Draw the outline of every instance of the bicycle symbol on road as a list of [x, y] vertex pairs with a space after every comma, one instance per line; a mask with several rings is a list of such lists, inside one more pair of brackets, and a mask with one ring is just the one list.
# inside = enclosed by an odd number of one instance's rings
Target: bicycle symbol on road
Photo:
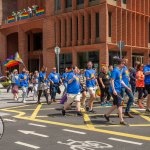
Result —
[[108, 144], [96, 141], [77, 141], [70, 139], [68, 141], [67, 139], [67, 143], [64, 143], [60, 141], [56, 142], [59, 144], [70, 146], [70, 149], [75, 150], [92, 150], [101, 149], [108, 148], [106, 149], [113, 148], [113, 146]]

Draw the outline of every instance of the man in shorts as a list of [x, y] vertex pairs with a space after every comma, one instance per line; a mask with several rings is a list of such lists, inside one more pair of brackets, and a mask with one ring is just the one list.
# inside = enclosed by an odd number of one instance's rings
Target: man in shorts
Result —
[[70, 67], [67, 69], [71, 71], [68, 72], [67, 79], [67, 101], [64, 106], [64, 109], [62, 111], [62, 115], [65, 116], [67, 108], [69, 108], [70, 105], [74, 102], [76, 102], [77, 112], [77, 116], [82, 116], [82, 114], [80, 108], [80, 104], [81, 106], [80, 101], [81, 96], [80, 91], [81, 91], [80, 82], [79, 78], [77, 74], [78, 73], [78, 69], [76, 66], [73, 71], [72, 67]]
[[[145, 84], [145, 87], [148, 93], [147, 101], [146, 112], [144, 113], [149, 114], [150, 114], [150, 65], [149, 64], [144, 67], [144, 68], [145, 82], [144, 80]], [[149, 59], [149, 61], [150, 61], [150, 60]]]
[[120, 120], [120, 124], [122, 125], [126, 125], [128, 124], [124, 121], [122, 113], [122, 98], [120, 94], [121, 94], [121, 90], [122, 84], [127, 90], [131, 91], [131, 90], [122, 80], [122, 75], [121, 71], [124, 66], [125, 66], [125, 62], [121, 59], [118, 59], [117, 62], [117, 67], [114, 68], [111, 74], [111, 80], [110, 93], [112, 94], [113, 100], [113, 105], [110, 109], [109, 112], [104, 115], [105, 119], [109, 122], [110, 121], [109, 117], [112, 112], [116, 109], [118, 109], [119, 116]]
[[85, 72], [86, 82], [86, 86], [88, 91], [90, 95], [90, 98], [88, 106], [86, 107], [86, 111], [93, 112], [94, 112], [93, 109], [93, 103], [95, 99], [96, 95], [95, 97], [96, 93], [95, 95], [96, 91], [96, 86], [97, 82], [96, 77], [96, 72], [93, 68], [92, 70], [93, 64], [90, 60], [87, 64], [87, 68]]

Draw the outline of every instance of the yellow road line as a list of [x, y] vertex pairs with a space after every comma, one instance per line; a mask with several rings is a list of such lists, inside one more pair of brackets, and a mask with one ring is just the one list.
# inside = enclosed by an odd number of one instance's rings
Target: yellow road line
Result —
[[83, 115], [84, 122], [85, 122], [87, 127], [90, 129], [94, 129], [94, 126], [91, 121], [90, 118], [86, 112], [84, 108], [82, 108], [81, 111]]
[[134, 109], [131, 109], [131, 111], [138, 114], [144, 119], [149, 122], [150, 122], [150, 116], [146, 116], [142, 114], [138, 111]]
[[[22, 108], [23, 107], [32, 106], [30, 105], [25, 105], [21, 106], [18, 106], [5, 108], [5, 109], [9, 110], [10, 109]], [[4, 108], [0, 109], [1, 110]]]
[[[150, 124], [129, 124], [130, 127], [149, 127], [150, 125]], [[108, 127], [106, 128], [113, 127], [124, 127], [121, 125], [93, 125], [96, 127]]]
[[[150, 137], [138, 135], [125, 133], [119, 132], [108, 130], [101, 129], [91, 128], [83, 126], [79, 126], [70, 124], [68, 124], [57, 122], [50, 121], [46, 120], [34, 119], [23, 117], [18, 117], [21, 119], [29, 120], [37, 122], [46, 123], [51, 125], [55, 125], [69, 127], [79, 129], [86, 130], [94, 132], [102, 133], [107, 134], [119, 136], [126, 137], [130, 138], [143, 140], [150, 141]], [[18, 118], [17, 116], [16, 118]]]
[[42, 106], [42, 104], [38, 105], [37, 107], [32, 114], [30, 118], [33, 119], [35, 119]]
[[113, 135], [119, 136], [126, 137], [134, 139], [138, 139], [143, 140], [150, 141], [150, 135], [149, 137], [147, 136], [143, 136], [139, 135], [131, 134], [120, 132], [108, 130], [101, 129], [91, 128], [84, 126], [81, 125], [81, 126], [69, 124], [58, 122], [51, 121], [38, 119], [33, 119], [30, 117], [23, 117], [23, 116], [25, 113], [14, 110], [11, 110], [3, 109], [3, 111], [12, 112], [18, 113], [18, 115], [14, 116], [16, 118], [26, 120], [31, 120], [31, 121], [44, 123], [52, 125], [62, 126], [74, 128], [79, 129], [86, 130], [88, 131], [101, 133]]

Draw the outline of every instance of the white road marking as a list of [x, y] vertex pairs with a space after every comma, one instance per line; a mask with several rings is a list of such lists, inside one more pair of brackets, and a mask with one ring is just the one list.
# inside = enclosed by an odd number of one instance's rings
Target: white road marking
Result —
[[12, 122], [16, 122], [16, 120], [8, 119], [4, 118], [4, 121]]
[[29, 123], [29, 125], [34, 126], [41, 127], [45, 128], [47, 126], [38, 124]]
[[43, 134], [35, 133], [35, 131], [31, 131], [21, 130], [17, 130], [20, 132], [24, 134], [29, 135], [29, 134], [38, 136], [46, 138], [50, 137], [48, 136]]
[[121, 142], [132, 144], [138, 145], [142, 145], [144, 143], [142, 143], [131, 141], [121, 139], [113, 138], [107, 138], [110, 140]]
[[75, 133], [85, 135], [87, 133], [83, 132], [75, 131], [75, 130], [63, 129], [63, 131], [65, 131]]
[[146, 109], [135, 108], [135, 110], [138, 110], [145, 111]]
[[16, 143], [16, 144], [20, 145], [34, 149], [40, 149], [40, 147], [33, 145], [25, 143], [18, 141], [14, 143]]

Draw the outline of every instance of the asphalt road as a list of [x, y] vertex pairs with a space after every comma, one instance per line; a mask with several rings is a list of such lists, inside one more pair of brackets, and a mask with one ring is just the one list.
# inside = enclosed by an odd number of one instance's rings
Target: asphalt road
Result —
[[103, 115], [109, 108], [104, 107], [100, 107], [98, 102], [94, 103], [96, 113], [92, 114], [88, 114], [82, 110], [83, 114], [83, 117], [77, 117], [75, 113], [75, 106], [72, 107], [72, 110], [69, 110], [66, 116], [64, 118], [61, 114], [61, 110], [62, 106], [58, 103], [54, 103], [49, 106], [43, 103], [40, 105], [35, 104], [31, 101], [32, 97], [28, 98], [28, 104], [25, 105], [21, 103], [15, 102], [12, 99], [12, 95], [2, 91], [2, 93], [0, 96], [0, 115], [3, 116], [4, 121], [5, 125], [5, 130], [3, 138], [0, 141], [0, 149], [7, 150], [30, 150], [34, 149], [53, 150], [97, 150], [101, 149], [124, 150], [142, 150], [140, 149], [149, 150], [150, 148], [150, 116], [145, 115], [144, 110], [140, 110], [136, 107], [132, 107], [132, 112], [135, 117], [134, 119], [126, 118], [125, 119], [129, 124], [129, 126], [119, 126], [119, 120], [115, 111], [111, 118], [111, 122], [107, 123], [103, 117]]

